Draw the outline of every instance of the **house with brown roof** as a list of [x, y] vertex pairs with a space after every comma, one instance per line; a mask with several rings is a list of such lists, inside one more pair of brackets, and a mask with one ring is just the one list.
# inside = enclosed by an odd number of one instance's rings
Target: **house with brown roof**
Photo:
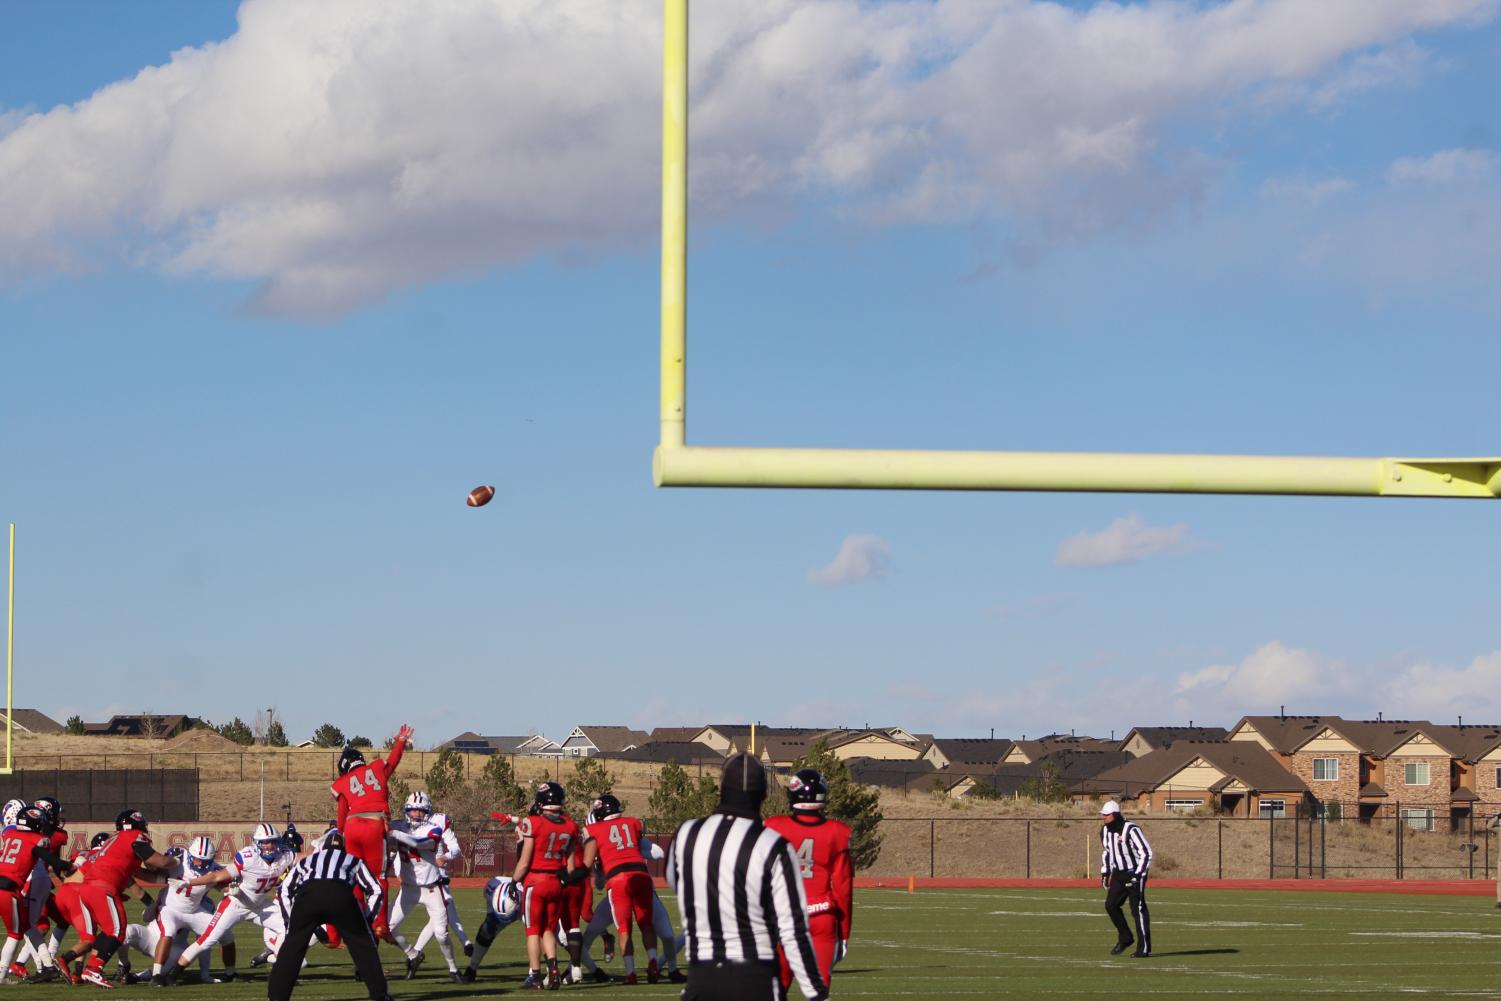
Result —
[[944, 768], [955, 762], [979, 764], [998, 764], [1014, 742], [1007, 738], [934, 738], [922, 756], [937, 768]]
[[655, 727], [649, 732], [650, 740], [654, 742], [670, 742], [693, 741], [698, 734], [705, 728], [701, 726], [679, 726], [675, 727]]
[[586, 725], [575, 727], [561, 744], [561, 757], [590, 757], [605, 753], [615, 753], [622, 752], [649, 742], [650, 736], [646, 732], [622, 726], [605, 726]]
[[1177, 740], [1224, 741], [1230, 732], [1222, 727], [1194, 726], [1191, 721], [1188, 726], [1157, 726], [1133, 728], [1120, 743], [1117, 749], [1136, 757], [1164, 748]]
[[1233, 816], [1289, 816], [1310, 797], [1307, 784], [1284, 768], [1274, 755], [1254, 742], [1176, 741], [1165, 749], [1154, 751], [1071, 786], [1074, 799], [1113, 798], [1139, 813], [1185, 812], [1206, 809]]
[[1464, 728], [1438, 726], [1423, 720], [1348, 720], [1335, 716], [1277, 716], [1245, 716], [1232, 731], [1230, 741], [1253, 741], [1279, 757], [1285, 767], [1305, 780], [1322, 809], [1335, 816], [1353, 814], [1364, 819], [1396, 811], [1412, 826], [1431, 830], [1438, 820], [1459, 821], [1468, 817], [1481, 797], [1477, 785], [1479, 767], [1477, 760], [1501, 747], [1501, 732], [1492, 746], [1486, 735], [1499, 729], [1492, 726]]
[[723, 766], [724, 757], [702, 742], [678, 740], [674, 741], [651, 740], [626, 750], [617, 752], [603, 752], [602, 756], [615, 760], [655, 763], [673, 763], [683, 766], [710, 766], [717, 770]]
[[1063, 748], [1071, 748], [1077, 750], [1092, 750], [1113, 751], [1118, 749], [1119, 741], [1071, 734], [1053, 734], [1030, 740], [1024, 739], [1012, 742], [1000, 761], [1005, 764], [1025, 764], [1034, 763], [1050, 752]]
[[[8, 720], [13, 729], [22, 732], [53, 734], [64, 732], [65, 727], [36, 709], [14, 708]], [[0, 711], [0, 721], [6, 720], [5, 711]]]
[[126, 736], [170, 739], [193, 727], [205, 725], [201, 719], [181, 714], [145, 714], [114, 715], [108, 721], [101, 723], [84, 722], [84, 734], [91, 736]]

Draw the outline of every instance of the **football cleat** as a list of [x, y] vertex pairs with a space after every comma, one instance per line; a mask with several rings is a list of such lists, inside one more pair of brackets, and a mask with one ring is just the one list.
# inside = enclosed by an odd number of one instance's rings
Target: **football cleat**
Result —
[[9, 975], [19, 980], [28, 980], [28, 969], [22, 964], [12, 962], [9, 968]]
[[521, 985], [521, 989], [526, 990], [541, 990], [546, 988], [546, 981], [544, 976], [538, 971], [530, 971]]
[[81, 983], [107, 989], [113, 989], [115, 985], [104, 975], [103, 971], [93, 968], [87, 968], [83, 973], [80, 979]]
[[627, 985], [636, 985], [638, 982], [637, 975], [634, 971], [629, 973], [624, 977], [622, 982]]
[[588, 976], [596, 983], [610, 983], [614, 979], [606, 972], [600, 968], [596, 967]]
[[548, 973], [546, 980], [546, 989], [552, 991], [561, 989], [562, 979], [558, 970], [554, 969]]
[[659, 982], [660, 978], [660, 972], [657, 960], [652, 960], [648, 963], [646, 975], [648, 984], [655, 984]]
[[463, 975], [458, 970], [450, 970], [449, 975], [452, 982], [461, 984], [466, 982]]
[[236, 982], [238, 978], [237, 972], [233, 970], [224, 970], [219, 975], [210, 977], [207, 982], [217, 984]]
[[74, 985], [78, 982], [77, 978], [69, 967], [67, 961], [59, 955], [54, 961], [54, 967], [59, 978], [69, 985]]
[[406, 966], [405, 979], [410, 980], [414, 979], [418, 970], [424, 961], [425, 956], [422, 952], [406, 958]]
[[476, 982], [477, 973], [474, 967], [470, 966], [465, 969], [461, 974], [462, 982], [467, 983], [472, 983]]
[[687, 979], [686, 975], [679, 969], [672, 969], [668, 975], [668, 980], [673, 983], [686, 983]]
[[1133, 940], [1118, 941], [1110, 950], [1110, 955], [1119, 955], [1134, 944]]
[[250, 959], [250, 967], [257, 967], [269, 963], [271, 959], [271, 953], [269, 949], [258, 953]]
[[150, 981], [151, 986], [156, 987], [167, 987], [169, 984], [166, 976], [163, 972], [162, 974], [155, 974], [151, 976]]

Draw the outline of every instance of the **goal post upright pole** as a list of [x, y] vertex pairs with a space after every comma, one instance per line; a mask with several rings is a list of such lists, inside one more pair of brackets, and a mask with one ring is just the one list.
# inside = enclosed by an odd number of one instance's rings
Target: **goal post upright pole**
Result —
[[7, 695], [6, 712], [6, 749], [4, 774], [10, 774], [13, 769], [12, 747], [13, 721], [13, 685], [15, 554], [15, 523], [9, 523], [9, 550], [8, 573], [7, 608], [6, 691]]
[[664, 450], [685, 447], [686, 278], [687, 250], [688, 35], [688, 0], [664, 0], [662, 137], [661, 276], [661, 384], [660, 447]]

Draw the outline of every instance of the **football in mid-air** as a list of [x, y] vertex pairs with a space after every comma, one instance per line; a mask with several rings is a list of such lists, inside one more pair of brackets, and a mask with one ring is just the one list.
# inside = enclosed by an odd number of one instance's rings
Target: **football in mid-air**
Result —
[[495, 494], [495, 487], [488, 485], [482, 485], [476, 487], [469, 492], [467, 499], [468, 507], [480, 507], [490, 502]]

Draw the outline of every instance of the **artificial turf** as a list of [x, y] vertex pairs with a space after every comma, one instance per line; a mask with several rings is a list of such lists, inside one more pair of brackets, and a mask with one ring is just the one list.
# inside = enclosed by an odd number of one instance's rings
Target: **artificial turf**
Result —
[[[1107, 955], [1115, 937], [1096, 891], [1040, 889], [1011, 890], [871, 890], [858, 893], [851, 953], [834, 973], [834, 996], [871, 999], [1016, 998], [1308, 998], [1382, 999], [1422, 995], [1501, 998], [1501, 914], [1488, 898], [1264, 891], [1151, 891], [1154, 957], [1145, 960]], [[450, 983], [435, 945], [428, 948], [427, 964], [413, 981], [401, 980], [395, 949], [383, 947], [394, 997], [408, 1001], [494, 996], [516, 992], [526, 971], [523, 936], [515, 925], [500, 934], [473, 986]], [[365, 998], [345, 954], [315, 946], [295, 997], [305, 1001]], [[248, 1001], [266, 997], [264, 967], [243, 983], [171, 988], [174, 994]], [[563, 989], [598, 996], [677, 997], [679, 986], [665, 982], [655, 985], [583, 985]], [[97, 990], [93, 987], [40, 984], [15, 987], [15, 991], [43, 997]], [[470, 932], [480, 924], [480, 892], [459, 890], [461, 909]], [[248, 958], [258, 948], [259, 930], [242, 924], [240, 955]], [[416, 936], [415, 917], [403, 932]], [[622, 973], [619, 958], [606, 970]], [[126, 990], [150, 993], [143, 984]]]

